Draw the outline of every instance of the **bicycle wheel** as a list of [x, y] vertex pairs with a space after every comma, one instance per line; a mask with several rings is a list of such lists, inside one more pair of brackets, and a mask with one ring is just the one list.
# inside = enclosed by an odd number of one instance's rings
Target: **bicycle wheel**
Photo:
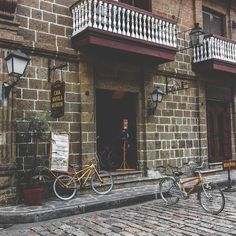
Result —
[[112, 150], [111, 149], [107, 155], [107, 162], [108, 168], [112, 169], [116, 169], [120, 167], [121, 163], [121, 155], [118, 151]]
[[98, 194], [107, 194], [112, 190], [114, 183], [112, 176], [108, 171], [99, 171], [100, 180], [96, 173], [93, 174], [91, 180], [91, 186], [93, 190], [94, 191]]
[[225, 204], [225, 198], [223, 193], [220, 189], [217, 184], [211, 183], [203, 183], [201, 187], [198, 192], [198, 198], [201, 205], [204, 210], [209, 213], [216, 215], [220, 213], [224, 208]]
[[59, 175], [55, 180], [53, 184], [53, 189], [55, 194], [59, 199], [64, 200], [69, 200], [73, 198], [75, 196], [76, 192], [76, 183], [71, 176], [67, 175]]
[[160, 194], [162, 199], [165, 201], [166, 205], [172, 205], [176, 204], [179, 200], [179, 196], [176, 195], [180, 192], [180, 191], [175, 179], [171, 177], [166, 177], [162, 179], [159, 185], [160, 189]]

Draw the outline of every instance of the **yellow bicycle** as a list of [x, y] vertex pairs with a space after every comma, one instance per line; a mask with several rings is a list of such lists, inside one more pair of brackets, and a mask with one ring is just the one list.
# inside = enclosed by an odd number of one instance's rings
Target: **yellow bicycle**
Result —
[[98, 171], [96, 165], [91, 160], [90, 164], [85, 166], [85, 167], [78, 171], [75, 170], [80, 167], [82, 166], [76, 164], [72, 164], [70, 165], [74, 170], [72, 173], [64, 174], [58, 176], [55, 180], [53, 184], [53, 189], [55, 194], [59, 199], [64, 200], [68, 200], [72, 199], [75, 195], [79, 187], [85, 186], [89, 179], [90, 181], [90, 185], [94, 192], [98, 194], [107, 194], [112, 190], [114, 183], [112, 176], [108, 171], [103, 171], [105, 170]]

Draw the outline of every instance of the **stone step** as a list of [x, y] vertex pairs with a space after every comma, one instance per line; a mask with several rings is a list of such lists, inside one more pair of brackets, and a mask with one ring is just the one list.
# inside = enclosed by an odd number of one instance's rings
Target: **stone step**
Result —
[[157, 184], [158, 185], [160, 178], [154, 178], [144, 177], [141, 177], [133, 179], [119, 180], [115, 180], [114, 183], [114, 189], [121, 189], [125, 188], [136, 187], [148, 185], [153, 185]]
[[134, 170], [115, 170], [117, 171], [113, 171], [109, 172], [112, 174], [114, 180], [126, 180], [139, 178], [143, 176], [143, 172], [142, 171]]
[[208, 164], [208, 168], [211, 169], [222, 170], [222, 162], [216, 162], [214, 163], [210, 163]]
[[[158, 186], [160, 178], [141, 177], [135, 177], [137, 178], [123, 179], [118, 179], [114, 178], [114, 184], [113, 189], [121, 189], [133, 187], [138, 187], [148, 185], [156, 185], [158, 189]], [[89, 185], [87, 186], [86, 186], [81, 189], [82, 191], [81, 193], [83, 194], [88, 193], [92, 193], [93, 191]]]

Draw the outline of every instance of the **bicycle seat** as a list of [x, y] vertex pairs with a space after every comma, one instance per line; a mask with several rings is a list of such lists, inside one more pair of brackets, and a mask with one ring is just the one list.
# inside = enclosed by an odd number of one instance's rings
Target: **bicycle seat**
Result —
[[77, 164], [69, 164], [69, 166], [73, 168], [78, 168], [82, 166], [78, 164]]
[[180, 171], [176, 171], [173, 173], [175, 174], [173, 175], [178, 177], [184, 174], [184, 173]]

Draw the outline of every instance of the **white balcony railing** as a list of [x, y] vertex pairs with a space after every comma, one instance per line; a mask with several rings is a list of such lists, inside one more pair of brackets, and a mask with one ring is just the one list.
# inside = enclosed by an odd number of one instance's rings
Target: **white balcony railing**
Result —
[[236, 42], [231, 42], [215, 36], [210, 35], [204, 39], [204, 42], [202, 46], [195, 47], [193, 51], [193, 63], [196, 63], [204, 61], [211, 59], [219, 59], [228, 62], [236, 63]]
[[168, 21], [156, 16], [151, 13], [146, 12], [123, 4], [110, 1], [100, 0], [82, 0], [74, 4], [71, 9], [73, 17], [73, 32], [72, 37], [89, 27], [95, 28], [104, 31], [113, 32], [111, 33], [122, 35], [133, 38], [148, 41], [153, 43], [165, 45], [171, 47], [177, 47], [176, 30], [176, 24]]

